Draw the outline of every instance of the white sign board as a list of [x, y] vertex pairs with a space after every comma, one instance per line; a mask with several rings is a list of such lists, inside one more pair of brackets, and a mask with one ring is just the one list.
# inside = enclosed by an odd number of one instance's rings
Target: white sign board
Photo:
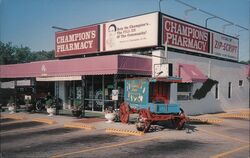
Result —
[[117, 90], [112, 90], [112, 100], [118, 100], [119, 91]]
[[211, 48], [211, 54], [220, 57], [235, 60], [237, 61], [238, 60], [239, 48], [239, 42], [237, 38], [235, 38], [221, 34], [213, 32], [212, 31], [212, 36], [211, 43], [212, 41]]
[[148, 14], [129, 18], [115, 21], [106, 23], [102, 25], [103, 37], [103, 41], [104, 39], [102, 46], [103, 51], [108, 51], [117, 50], [128, 49], [145, 47], [156, 46], [158, 43], [158, 17], [159, 17], [158, 13], [150, 13], [152, 14]]
[[16, 83], [17, 86], [31, 86], [31, 80], [17, 80]]
[[168, 77], [169, 75], [168, 76], [169, 73], [168, 68], [168, 64], [167, 63], [164, 63], [160, 64], [156, 64], [154, 65], [153, 76], [151, 76], [157, 78], [160, 77]]
[[8, 89], [14, 89], [15, 87], [15, 81], [10, 81], [8, 82], [1, 82], [0, 85], [1, 83], [1, 88], [6, 89], [10, 88]]
[[31, 100], [31, 95], [25, 95], [24, 98], [26, 100]]

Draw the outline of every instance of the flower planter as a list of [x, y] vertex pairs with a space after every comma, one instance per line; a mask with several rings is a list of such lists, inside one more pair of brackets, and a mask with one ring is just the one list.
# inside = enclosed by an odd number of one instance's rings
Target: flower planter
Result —
[[105, 122], [107, 123], [112, 123], [115, 117], [115, 113], [105, 113], [105, 117], [108, 121]]
[[34, 111], [34, 108], [32, 104], [26, 104], [26, 111], [31, 113], [32, 112]]
[[47, 108], [47, 112], [50, 114], [47, 116], [53, 116], [55, 114], [56, 110], [56, 108]]
[[15, 107], [13, 106], [9, 106], [8, 109], [10, 111], [10, 115], [11, 114], [15, 113]]
[[76, 117], [80, 117], [82, 113], [82, 111], [80, 110], [72, 110], [72, 115]]

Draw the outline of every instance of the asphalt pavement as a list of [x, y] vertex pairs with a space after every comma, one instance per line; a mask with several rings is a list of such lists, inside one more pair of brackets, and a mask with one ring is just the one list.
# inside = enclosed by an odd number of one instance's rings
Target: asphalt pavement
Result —
[[[0, 137], [1, 156], [5, 158], [56, 157], [108, 158], [134, 158], [132, 157], [141, 158], [162, 158], [166, 157], [171, 158], [184, 158], [188, 157], [201, 158], [217, 158], [221, 157], [244, 158], [249, 158], [249, 109], [240, 109], [221, 114], [213, 114], [197, 116], [190, 116], [191, 120], [186, 126], [184, 130], [175, 130], [167, 126], [157, 125], [153, 126], [150, 132], [141, 135], [137, 133], [133, 133], [136, 129], [133, 123], [128, 124], [116, 123], [106, 123], [105, 119], [99, 115], [98, 117], [91, 116], [91, 117], [79, 119], [73, 117], [56, 115], [50, 118], [47, 114], [28, 113], [22, 112], [9, 115], [7, 112], [1, 113], [0, 121], [1, 125]], [[64, 124], [76, 124], [72, 127], [68, 127]], [[106, 129], [114, 129], [110, 131]]]

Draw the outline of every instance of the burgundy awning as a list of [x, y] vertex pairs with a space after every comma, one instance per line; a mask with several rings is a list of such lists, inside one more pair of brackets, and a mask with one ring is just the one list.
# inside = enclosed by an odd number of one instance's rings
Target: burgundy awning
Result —
[[21, 64], [5, 65], [0, 65], [0, 78], [13, 78], [36, 77], [42, 77], [63, 76], [69, 76], [90, 75], [94, 75], [117, 74], [126, 74], [147, 75], [151, 75], [152, 71], [152, 60], [148, 58], [140, 57], [129, 56], [117, 55], [112, 55], [108, 56], [100, 56], [96, 57], [82, 58], [62, 60], [55, 60], [41, 61]]
[[207, 80], [209, 78], [203, 74], [201, 70], [194, 65], [188, 64], [178, 64], [177, 76], [181, 78], [182, 78], [182, 82], [203, 82]]

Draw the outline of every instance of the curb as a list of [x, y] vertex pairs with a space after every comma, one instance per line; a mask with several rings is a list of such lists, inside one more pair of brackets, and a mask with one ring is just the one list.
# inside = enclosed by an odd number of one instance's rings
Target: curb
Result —
[[217, 119], [205, 118], [189, 118], [189, 121], [197, 122], [206, 123], [212, 123], [210, 124], [216, 123], [220, 123], [225, 122], [221, 119]]
[[25, 122], [27, 121], [19, 120], [15, 120], [17, 121], [6, 122], [0, 123], [1, 127], [3, 125], [9, 125], [19, 123]]
[[16, 115], [10, 114], [6, 114], [8, 115], [2, 115], [1, 118], [7, 118], [19, 120], [24, 120], [28, 118], [25, 116]]
[[143, 136], [144, 134], [144, 132], [136, 131], [128, 130], [120, 129], [110, 128], [106, 128], [106, 130], [105, 131], [109, 133], [125, 134], [126, 134], [138, 136]]
[[86, 129], [90, 130], [97, 129], [93, 126], [87, 125], [86, 124], [74, 123], [68, 123], [63, 125], [65, 126], [63, 127], [74, 128]]
[[57, 122], [53, 120], [45, 118], [35, 118], [30, 121], [39, 122], [46, 123], [51, 125], [52, 124], [56, 124]]
[[250, 111], [241, 111], [240, 114], [245, 114], [250, 115]]
[[224, 114], [218, 115], [218, 117], [225, 118], [231, 118], [234, 119], [232, 118], [239, 119], [244, 119], [249, 120], [250, 119], [250, 115], [248, 114], [241, 113], [237, 114]]

